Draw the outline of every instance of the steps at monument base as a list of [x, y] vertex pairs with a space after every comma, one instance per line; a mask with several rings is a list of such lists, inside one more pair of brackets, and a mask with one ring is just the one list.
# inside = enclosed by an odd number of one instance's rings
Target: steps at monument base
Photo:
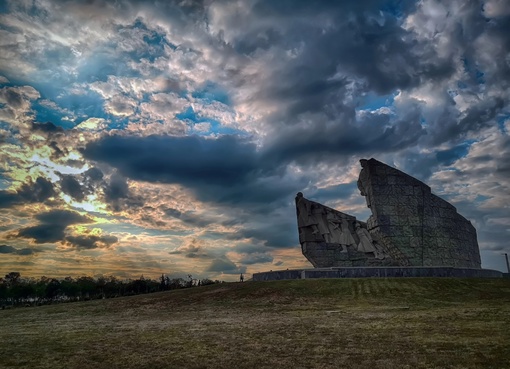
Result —
[[488, 269], [454, 268], [456, 267], [347, 267], [343, 268], [325, 268], [303, 269], [272, 271], [256, 273], [253, 274], [253, 281], [263, 281], [293, 279], [328, 278], [372, 278], [415, 277], [446, 277], [469, 278], [503, 278], [503, 273], [499, 271]]

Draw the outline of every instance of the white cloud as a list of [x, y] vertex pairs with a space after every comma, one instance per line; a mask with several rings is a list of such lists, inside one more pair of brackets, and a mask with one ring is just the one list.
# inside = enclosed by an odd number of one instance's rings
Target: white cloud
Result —
[[106, 120], [103, 118], [88, 118], [76, 126], [75, 128], [90, 130], [97, 130], [102, 129], [106, 126], [105, 125]]
[[136, 107], [137, 103], [134, 99], [121, 95], [117, 95], [111, 99], [106, 101], [104, 105], [105, 111], [110, 114], [117, 116], [125, 116], [125, 117], [133, 115]]
[[488, 17], [502, 17], [510, 15], [510, 8], [508, 2], [505, 0], [486, 0], [484, 3], [483, 8], [484, 14]]

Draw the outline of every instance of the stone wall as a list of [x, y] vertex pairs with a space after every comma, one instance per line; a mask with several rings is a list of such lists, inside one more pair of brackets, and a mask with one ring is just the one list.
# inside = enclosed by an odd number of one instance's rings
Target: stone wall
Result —
[[350, 268], [321, 268], [263, 272], [253, 274], [253, 281], [268, 281], [273, 280], [296, 279], [333, 278], [370, 278], [419, 277], [480, 278], [501, 278], [506, 274], [495, 270], [472, 268], [435, 267], [352, 267]]
[[430, 187], [418, 180], [400, 171], [374, 159], [360, 161], [363, 167], [357, 183], [362, 195], [366, 197], [367, 205], [371, 210], [372, 215], [367, 222], [367, 228], [374, 236], [378, 238], [392, 258], [400, 265], [415, 266], [448, 266], [470, 268], [481, 268], [479, 251], [475, 229], [471, 223], [457, 212], [455, 207], [432, 193]]

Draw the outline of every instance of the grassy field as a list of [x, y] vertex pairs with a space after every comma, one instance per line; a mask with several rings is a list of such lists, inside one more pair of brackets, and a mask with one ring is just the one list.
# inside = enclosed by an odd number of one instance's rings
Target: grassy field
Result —
[[224, 368], [510, 368], [510, 280], [497, 279], [460, 279], [404, 278], [398, 279], [342, 279], [231, 283], [131, 297], [0, 311], [0, 368]]

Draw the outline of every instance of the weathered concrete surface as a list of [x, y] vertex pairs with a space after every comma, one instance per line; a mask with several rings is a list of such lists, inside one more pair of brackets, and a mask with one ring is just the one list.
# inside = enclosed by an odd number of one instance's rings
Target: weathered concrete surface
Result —
[[470, 268], [438, 267], [362, 267], [356, 268], [353, 267], [349, 268], [323, 268], [262, 272], [253, 274], [253, 281], [264, 281], [294, 279], [331, 278], [371, 278], [410, 277], [444, 277], [467, 278], [501, 278], [504, 274], [499, 271], [486, 269]]
[[299, 237], [302, 248], [303, 255], [311, 262], [314, 267], [334, 267], [343, 266], [347, 267], [362, 266], [396, 265], [376, 239], [368, 232], [366, 223], [357, 221], [355, 217], [341, 212], [305, 198], [300, 192], [296, 197], [296, 205], [298, 221]]
[[362, 195], [366, 197], [367, 205], [371, 210], [372, 215], [367, 222], [368, 231], [378, 238], [392, 258], [398, 265], [407, 266], [447, 266], [467, 268], [481, 268], [481, 263], [475, 228], [471, 223], [457, 212], [455, 207], [432, 193], [430, 187], [418, 180], [400, 171], [374, 159], [361, 160], [362, 169], [357, 183]]
[[480, 257], [475, 229], [469, 221], [456, 212], [456, 208], [444, 200], [431, 193], [430, 187], [418, 180], [400, 171], [374, 159], [360, 161], [362, 166], [358, 182], [361, 195], [365, 197], [372, 214], [366, 223], [358, 221], [355, 217], [304, 198], [302, 192], [296, 195], [296, 208], [300, 241], [303, 254], [315, 268], [336, 267], [389, 266], [444, 266], [466, 268], [481, 268]]

